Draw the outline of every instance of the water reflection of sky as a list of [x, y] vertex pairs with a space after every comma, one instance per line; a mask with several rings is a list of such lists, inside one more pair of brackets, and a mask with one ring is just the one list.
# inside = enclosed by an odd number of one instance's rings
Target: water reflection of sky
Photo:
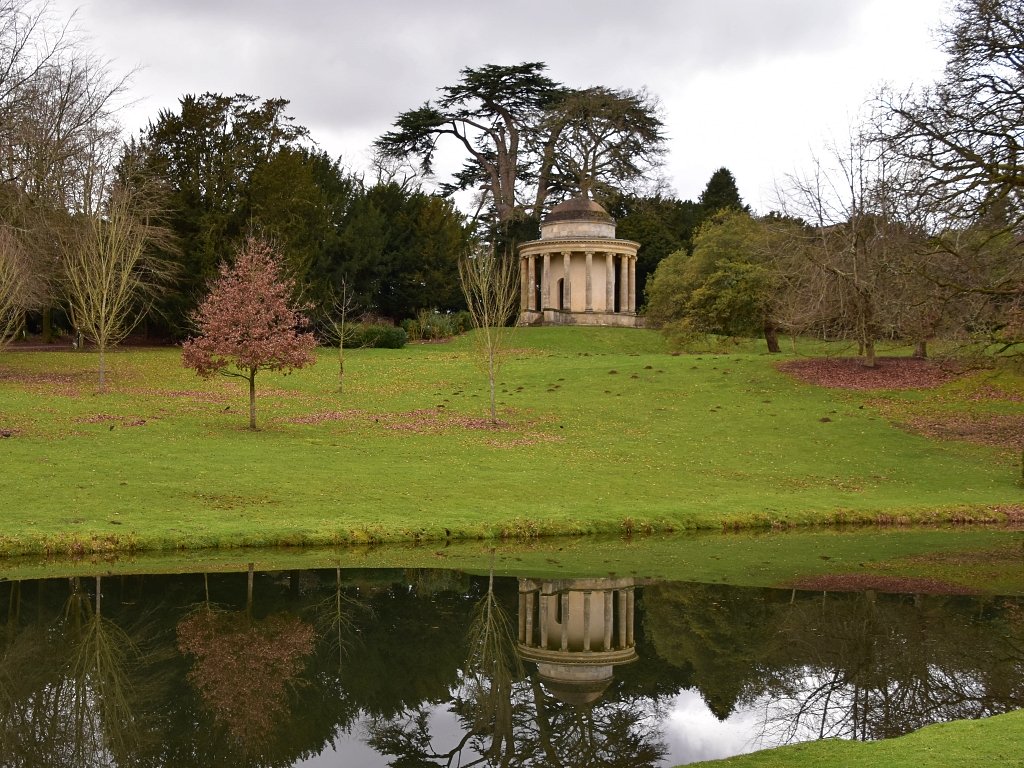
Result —
[[[665, 717], [661, 723], [653, 725], [662, 731], [668, 751], [662, 765], [672, 766], [733, 756], [763, 748], [758, 741], [763, 718], [756, 710], [740, 710], [721, 722], [713, 715], [696, 690], [689, 689], [681, 692], [664, 705]], [[366, 719], [360, 719], [353, 727], [351, 732], [338, 734], [333, 746], [324, 750], [321, 754], [296, 764], [302, 768], [377, 768], [388, 765], [389, 759], [367, 746]], [[433, 743], [439, 752], [446, 751], [463, 737], [462, 725], [444, 704], [430, 708], [430, 732], [434, 736]], [[463, 752], [463, 762], [472, 761], [477, 755], [468, 749]]]
[[665, 765], [676, 765], [723, 758], [763, 748], [758, 739], [762, 718], [758, 712], [751, 710], [742, 710], [735, 712], [724, 721], [720, 721], [714, 716], [697, 691], [689, 689], [677, 694], [668, 707], [668, 713], [662, 725], [665, 742], [669, 749]]

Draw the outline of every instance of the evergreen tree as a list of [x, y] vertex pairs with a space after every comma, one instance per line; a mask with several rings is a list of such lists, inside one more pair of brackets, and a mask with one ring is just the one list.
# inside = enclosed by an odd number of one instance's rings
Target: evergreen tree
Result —
[[749, 212], [749, 206], [745, 205], [740, 196], [733, 174], [726, 167], [722, 167], [713, 173], [699, 199], [699, 203], [706, 218], [723, 209], [733, 209]]

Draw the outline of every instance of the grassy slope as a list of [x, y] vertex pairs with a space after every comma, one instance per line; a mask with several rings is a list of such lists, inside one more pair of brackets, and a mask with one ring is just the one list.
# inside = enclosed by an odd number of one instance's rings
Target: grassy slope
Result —
[[94, 354], [6, 352], [0, 360], [0, 428], [15, 430], [15, 437], [0, 442], [5, 471], [0, 496], [9, 500], [0, 530], [0, 552], [116, 547], [167, 548], [444, 538], [446, 528], [457, 537], [760, 525], [885, 517], [931, 519], [935, 512], [1016, 503], [1022, 497], [1010, 459], [991, 448], [935, 442], [896, 430], [858, 396], [801, 385], [776, 372], [762, 354], [669, 356], [653, 332], [618, 329], [550, 329], [521, 330], [513, 342], [519, 350], [502, 371], [501, 406], [512, 427], [497, 431], [447, 422], [432, 411], [474, 418], [485, 416], [485, 380], [475, 366], [470, 340], [398, 350], [359, 350], [348, 353], [345, 395], [336, 394], [336, 361], [328, 350], [315, 368], [288, 375], [261, 374], [257, 381], [262, 431], [246, 432], [244, 389], [232, 379], [203, 382], [181, 367], [177, 350], [125, 351], [112, 356], [111, 393], [94, 395]]
[[1021, 768], [1024, 764], [1024, 710], [977, 721], [959, 721], [929, 726], [904, 737], [870, 743], [831, 740], [790, 746], [723, 760], [690, 764], [695, 768], [805, 768], [954, 768], [979, 768], [983, 766], [1006, 768]]

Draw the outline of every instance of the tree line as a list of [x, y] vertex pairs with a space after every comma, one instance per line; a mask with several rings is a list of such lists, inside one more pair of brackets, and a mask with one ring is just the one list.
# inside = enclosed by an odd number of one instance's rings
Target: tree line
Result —
[[855, 342], [867, 365], [874, 366], [876, 342], [890, 338], [913, 342], [918, 356], [925, 356], [930, 340], [961, 338], [988, 354], [1014, 353], [1024, 336], [1021, 313], [1024, 296], [1022, 177], [1020, 155], [1024, 117], [1024, 64], [1019, 55], [1019, 41], [1024, 33], [1024, 5], [1008, 0], [960, 0], [939, 36], [948, 60], [942, 77], [930, 87], [904, 93], [882, 88], [848, 136], [815, 161], [808, 173], [788, 177], [779, 186], [779, 211], [760, 217], [732, 205], [703, 223], [693, 239], [692, 249], [676, 251], [659, 265], [647, 288], [647, 317], [683, 347], [707, 334], [738, 335], [764, 334], [769, 350], [778, 351], [778, 332]]
[[[26, 330], [26, 320], [48, 339], [59, 331], [74, 331], [104, 350], [141, 325], [148, 335], [180, 340], [192, 333], [195, 313], [211, 279], [251, 235], [268, 240], [285, 259], [283, 266], [323, 330], [335, 324], [331, 312], [341, 285], [351, 307], [393, 321], [414, 317], [419, 310], [452, 311], [467, 307], [459, 283], [458, 261], [482, 242], [493, 249], [536, 234], [545, 202], [574, 194], [606, 195], [643, 176], [665, 150], [655, 99], [645, 93], [604, 88], [570, 89], [545, 76], [543, 63], [464, 69], [460, 83], [443, 89], [438, 103], [398, 115], [395, 129], [378, 139], [372, 178], [352, 172], [317, 146], [309, 131], [289, 116], [287, 99], [210, 93], [184, 95], [175, 109], [165, 109], [125, 144], [116, 108], [128, 85], [76, 34], [29, 0], [13, 0], [0, 6], [0, 156], [0, 337], [5, 341]], [[471, 161], [438, 195], [424, 191], [422, 173], [430, 171], [435, 143], [444, 133], [456, 136], [470, 152]], [[451, 201], [450, 192], [473, 187], [480, 193], [476, 213], [467, 217]], [[521, 198], [529, 191], [533, 205], [527, 216]], [[408, 164], [414, 154], [420, 158], [419, 171]], [[496, 226], [516, 221], [514, 232]]]

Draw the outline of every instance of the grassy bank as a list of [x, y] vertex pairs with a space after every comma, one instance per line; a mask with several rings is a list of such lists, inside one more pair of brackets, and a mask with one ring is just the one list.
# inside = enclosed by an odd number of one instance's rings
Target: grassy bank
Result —
[[691, 764], [692, 768], [831, 768], [838, 766], [845, 768], [971, 768], [979, 766], [998, 766], [1002, 768], [1019, 768], [1024, 765], [1024, 710], [976, 721], [961, 721], [932, 725], [903, 737], [871, 743], [830, 740], [790, 746], [722, 760]]
[[[997, 520], [1022, 498], [1013, 456], [994, 447], [930, 439], [891, 426], [892, 414], [934, 402], [945, 408], [976, 408], [970, 384], [955, 382], [927, 395], [840, 392], [800, 383], [774, 370], [773, 359], [756, 351], [671, 357], [653, 332], [619, 329], [523, 329], [501, 376], [500, 407], [505, 424], [496, 429], [485, 423], [486, 394], [469, 339], [397, 350], [355, 350], [347, 355], [345, 394], [338, 394], [336, 359], [326, 350], [316, 367], [287, 376], [263, 374], [257, 379], [260, 432], [246, 431], [245, 392], [231, 379], [203, 382], [181, 367], [177, 350], [127, 350], [111, 355], [111, 392], [96, 395], [94, 353], [6, 352], [0, 357], [0, 428], [12, 436], [0, 442], [5, 469], [0, 554], [344, 543], [651, 531], [865, 521]], [[985, 408], [1015, 408], [1012, 382], [1004, 400]]]

